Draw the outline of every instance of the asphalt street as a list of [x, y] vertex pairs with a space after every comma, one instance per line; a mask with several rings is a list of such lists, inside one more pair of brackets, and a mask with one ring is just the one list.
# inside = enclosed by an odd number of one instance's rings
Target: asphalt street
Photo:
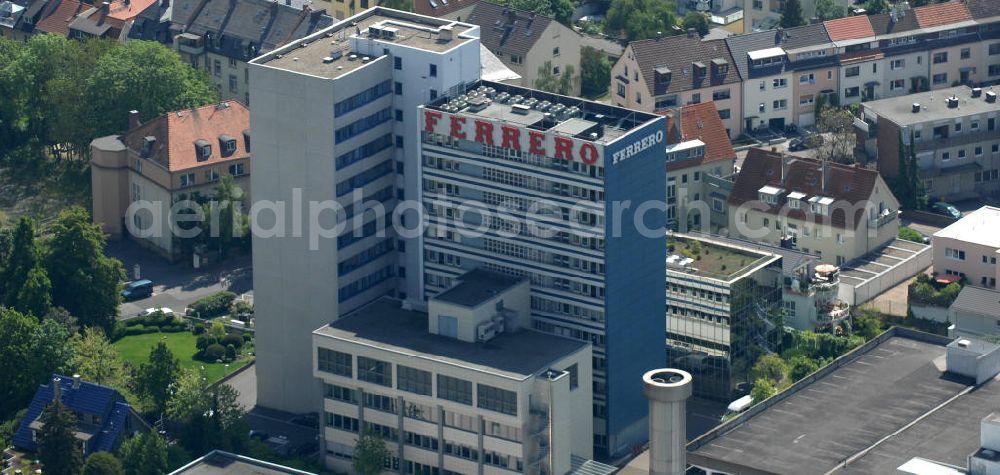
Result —
[[130, 280], [134, 279], [134, 268], [138, 263], [140, 278], [154, 281], [154, 292], [151, 297], [124, 303], [120, 306], [119, 318], [131, 318], [144, 309], [154, 307], [167, 307], [178, 313], [183, 313], [184, 309], [199, 298], [224, 290], [229, 290], [238, 294], [252, 297], [252, 268], [250, 256], [239, 256], [217, 263], [210, 263], [200, 269], [194, 269], [189, 262], [170, 263], [161, 257], [139, 246], [127, 238], [119, 241], [109, 242], [107, 249], [108, 254], [122, 261]]

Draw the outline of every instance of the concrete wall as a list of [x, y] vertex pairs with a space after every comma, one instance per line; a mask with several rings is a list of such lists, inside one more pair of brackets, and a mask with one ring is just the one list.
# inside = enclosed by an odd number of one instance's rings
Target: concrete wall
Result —
[[113, 136], [96, 139], [91, 146], [92, 155], [91, 166], [93, 223], [101, 225], [104, 232], [109, 234], [114, 238], [120, 238], [123, 232], [122, 221], [126, 209], [130, 201], [129, 188], [128, 153], [123, 143]]
[[843, 301], [855, 306], [865, 303], [902, 282], [925, 270], [932, 262], [932, 250], [929, 245], [913, 256], [889, 270], [856, 287], [841, 281], [838, 297]]
[[910, 310], [915, 317], [940, 322], [946, 322], [950, 321], [949, 312], [948, 308], [910, 303]]

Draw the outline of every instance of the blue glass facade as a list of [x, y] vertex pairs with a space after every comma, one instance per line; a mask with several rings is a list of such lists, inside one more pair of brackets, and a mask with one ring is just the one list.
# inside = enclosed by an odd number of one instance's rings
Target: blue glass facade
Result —
[[[664, 228], [666, 215], [662, 205], [666, 192], [666, 166], [665, 141], [655, 142], [655, 137], [662, 139], [666, 120], [661, 118], [605, 147], [606, 237], [606, 319], [608, 451], [611, 456], [622, 455], [648, 439], [646, 423], [648, 404], [643, 394], [641, 377], [647, 371], [664, 365], [664, 344], [666, 303], [662, 293], [666, 282], [666, 232], [652, 232]], [[637, 141], [652, 136], [655, 144], [614, 164], [614, 154], [635, 146]], [[636, 213], [647, 202], [653, 204], [641, 215]], [[615, 207], [617, 201], [624, 210], [617, 219]], [[615, 229], [617, 220], [620, 224], [620, 231]]]

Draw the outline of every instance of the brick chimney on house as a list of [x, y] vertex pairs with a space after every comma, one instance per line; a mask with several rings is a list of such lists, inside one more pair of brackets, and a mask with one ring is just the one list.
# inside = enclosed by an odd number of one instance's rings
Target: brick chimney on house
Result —
[[[139, 110], [130, 110], [129, 113], [129, 127], [128, 125], [129, 130], [135, 129], [141, 125], [139, 117]], [[167, 1], [169, 0], [164, 0]]]
[[58, 377], [54, 377], [51, 382], [52, 389], [53, 393], [53, 402], [61, 402], [61, 379]]

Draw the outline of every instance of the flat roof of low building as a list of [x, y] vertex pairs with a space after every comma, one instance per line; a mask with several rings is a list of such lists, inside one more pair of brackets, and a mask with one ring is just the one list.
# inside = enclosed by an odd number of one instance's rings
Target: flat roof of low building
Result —
[[737, 473], [897, 473], [897, 468], [918, 456], [938, 462], [959, 466], [965, 466], [967, 456], [979, 449], [980, 420], [995, 410], [1000, 394], [1000, 384], [993, 380], [972, 391], [975, 382], [946, 372], [947, 338], [896, 328], [883, 335], [881, 342], [866, 351], [862, 349], [845, 357], [841, 365], [809, 382], [793, 387], [793, 391], [758, 412], [752, 412], [719, 427], [688, 445], [688, 462], [694, 465]]
[[[668, 246], [674, 245], [674, 251], [668, 250], [667, 270], [671, 271], [723, 280], [727, 281], [781, 259], [780, 255], [757, 249], [742, 247], [734, 243], [712, 240], [714, 236], [710, 237], [677, 233], [669, 233], [668, 238]], [[684, 257], [685, 253], [693, 254], [695, 260], [687, 266], [679, 266], [677, 262], [672, 262], [671, 255]], [[693, 242], [699, 243], [692, 247]]]
[[[938, 120], [951, 119], [989, 112], [1000, 111], [1000, 101], [992, 103], [986, 101], [986, 93], [991, 91], [1000, 94], [1000, 88], [989, 87], [983, 88], [981, 96], [977, 98], [972, 98], [972, 89], [968, 86], [958, 86], [954, 87], [883, 99], [863, 103], [864, 108], [899, 125], [906, 125]], [[947, 99], [954, 96], [959, 99], [959, 106], [955, 108], [948, 108]], [[913, 104], [919, 104], [921, 109], [918, 113], [913, 113]]]
[[169, 475], [242, 475], [246, 474], [261, 475], [315, 475], [311, 473], [259, 460], [244, 456], [218, 450], [213, 450], [204, 456], [195, 460], [171, 473]]
[[[351, 42], [352, 38], [399, 44], [428, 51], [443, 52], [474, 39], [463, 35], [475, 27], [469, 24], [419, 15], [380, 7], [375, 7], [341, 21], [331, 26], [253, 60], [252, 63], [261, 64], [309, 75], [333, 79], [359, 68], [367, 63], [359, 53], [352, 60]], [[392, 30], [392, 36], [371, 36], [371, 27]]]
[[984, 206], [966, 215], [959, 220], [934, 234], [934, 238], [950, 238], [972, 244], [1000, 248], [1000, 208]]
[[338, 339], [355, 344], [368, 346], [399, 354], [405, 357], [435, 361], [519, 380], [523, 380], [548, 369], [552, 363], [587, 347], [588, 343], [526, 329], [510, 333], [504, 332], [485, 343], [472, 343], [428, 333], [428, 316], [425, 312], [403, 309], [401, 301], [385, 297], [375, 301], [328, 325], [316, 330], [314, 334]]
[[984, 315], [996, 316], [998, 307], [1000, 309], [1000, 290], [983, 288], [971, 285], [966, 285], [952, 304], [950, 308], [954, 310]]
[[479, 269], [475, 269], [456, 278], [460, 283], [435, 296], [434, 299], [453, 304], [469, 307], [475, 307], [493, 298], [498, 294], [516, 285], [525, 279]]

